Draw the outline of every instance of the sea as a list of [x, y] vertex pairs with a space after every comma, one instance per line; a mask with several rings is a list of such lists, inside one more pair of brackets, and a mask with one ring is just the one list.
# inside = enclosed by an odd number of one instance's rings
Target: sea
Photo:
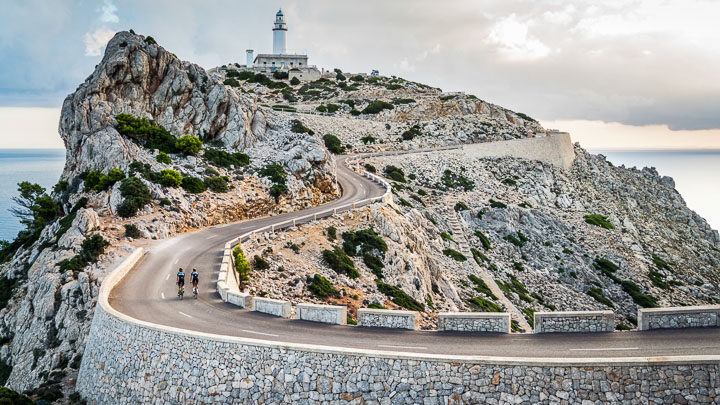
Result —
[[[591, 150], [590, 153], [602, 153], [616, 166], [624, 165], [628, 167], [655, 167], [660, 174], [672, 177], [675, 181], [677, 189], [682, 195], [689, 207], [705, 218], [714, 229], [720, 229], [720, 157], [720, 150]], [[0, 239], [12, 240], [23, 227], [8, 210], [13, 206], [12, 197], [17, 195], [17, 183], [25, 180], [39, 184], [49, 191], [58, 180], [64, 165], [65, 153], [64, 149], [0, 149]]]

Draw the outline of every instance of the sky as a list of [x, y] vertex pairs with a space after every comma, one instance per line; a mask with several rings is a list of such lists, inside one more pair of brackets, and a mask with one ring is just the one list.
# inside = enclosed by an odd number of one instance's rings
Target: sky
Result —
[[375, 68], [385, 75], [396, 75], [451, 91], [463, 91], [538, 119], [547, 127], [567, 130], [586, 148], [720, 148], [720, 30], [716, 29], [720, 2], [712, 0], [615, 0], [603, 1], [511, 0], [452, 0], [366, 0], [359, 2], [328, 0], [222, 0], [198, 1], [156, 0], [5, 0], [0, 15], [0, 147], [63, 147], [56, 129], [63, 99], [90, 74], [103, 55], [105, 44], [116, 31], [131, 29], [154, 38], [170, 52], [208, 68], [231, 62], [244, 62], [244, 49], [269, 52], [272, 45], [271, 28], [275, 11], [282, 6], [288, 21], [288, 49], [309, 54], [311, 64], [353, 72], [368, 72]]

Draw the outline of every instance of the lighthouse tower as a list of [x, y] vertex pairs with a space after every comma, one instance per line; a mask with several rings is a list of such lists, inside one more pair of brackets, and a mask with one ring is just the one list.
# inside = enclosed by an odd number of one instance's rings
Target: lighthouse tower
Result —
[[286, 43], [287, 26], [284, 15], [280, 9], [276, 15], [273, 31], [273, 54], [287, 54]]

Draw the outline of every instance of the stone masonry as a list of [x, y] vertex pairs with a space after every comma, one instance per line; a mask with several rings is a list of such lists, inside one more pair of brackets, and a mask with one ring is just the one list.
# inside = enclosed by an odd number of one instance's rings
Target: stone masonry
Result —
[[663, 308], [641, 309], [638, 312], [638, 325], [640, 330], [671, 328], [717, 327], [720, 327], [720, 305], [706, 305], [708, 306], [684, 307]]
[[285, 318], [289, 318], [291, 315], [291, 303], [287, 301], [278, 300], [266, 298], [254, 297], [252, 301], [252, 305], [253, 311], [260, 312], [276, 316]]
[[389, 328], [408, 329], [412, 330], [417, 329], [418, 323], [418, 313], [414, 311], [388, 310], [361, 308], [358, 309], [357, 320], [358, 326], [371, 327]]
[[96, 310], [77, 381], [77, 390], [91, 403], [297, 403], [306, 404], [319, 402], [400, 404], [481, 403], [715, 403], [720, 400], [720, 364], [716, 361], [680, 364], [662, 363], [576, 365], [530, 364], [424, 358], [398, 354], [379, 355], [337, 351], [300, 349], [249, 340], [196, 335], [128, 322], [107, 313], [99, 304]]
[[507, 313], [477, 313], [453, 312], [451, 313], [442, 313], [438, 314], [438, 330], [445, 331], [482, 332], [487, 332], [510, 333], [510, 315]]
[[296, 318], [302, 320], [317, 322], [343, 325], [347, 324], [347, 306], [326, 305], [303, 303], [297, 305], [296, 310]]
[[534, 329], [535, 333], [574, 332], [579, 332], [583, 333], [592, 332], [613, 332], [614, 328], [614, 315], [612, 311], [578, 311], [576, 312], [536, 312], [534, 315]]

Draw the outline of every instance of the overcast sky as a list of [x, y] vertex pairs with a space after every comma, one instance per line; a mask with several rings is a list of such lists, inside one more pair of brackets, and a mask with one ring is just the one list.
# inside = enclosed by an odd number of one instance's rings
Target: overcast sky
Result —
[[[450, 90], [460, 90], [570, 130], [589, 128], [587, 121], [622, 123], [610, 126], [621, 145], [626, 125], [647, 126], [642, 133], [652, 142], [652, 128], [666, 135], [657, 137], [660, 147], [662, 142], [720, 147], [720, 32], [717, 19], [720, 14], [720, 2], [711, 0], [643, 1], [593, 1], [445, 0], [365, 0], [361, 2], [330, 0], [276, 1], [78, 0], [4, 0], [0, 17], [0, 147], [17, 147], [39, 138], [57, 141], [57, 111], [64, 97], [89, 75], [100, 60], [107, 40], [117, 31], [131, 29], [153, 37], [170, 52], [208, 68], [230, 62], [244, 62], [244, 50], [250, 46], [258, 52], [271, 50], [273, 15], [282, 6], [288, 21], [288, 49], [308, 53], [312, 64], [354, 72], [375, 69]], [[19, 139], [15, 133], [27, 120], [50, 129], [30, 130]], [[44, 109], [20, 109], [16, 107], [40, 107]]]

